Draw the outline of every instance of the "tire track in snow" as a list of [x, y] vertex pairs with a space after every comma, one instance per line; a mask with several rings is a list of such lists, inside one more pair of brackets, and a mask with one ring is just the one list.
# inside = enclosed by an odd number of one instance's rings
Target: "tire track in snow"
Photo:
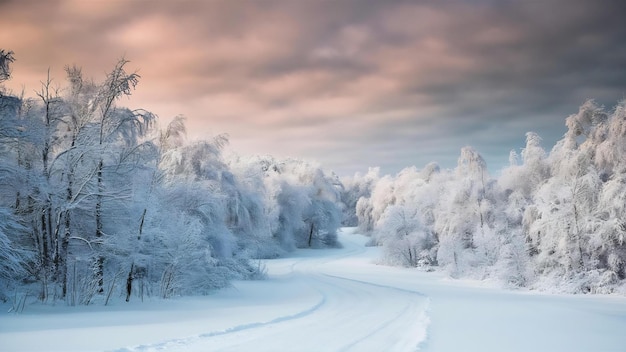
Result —
[[[381, 288], [415, 295], [425, 298], [423, 306], [418, 308], [422, 311], [417, 320], [418, 322], [416, 332], [419, 336], [413, 349], [414, 350], [419, 350], [419, 347], [424, 343], [427, 336], [427, 328], [430, 322], [429, 321], [427, 313], [430, 305], [430, 298], [426, 295], [420, 292], [411, 290], [359, 280], [323, 273], [324, 276], [352, 282]], [[338, 351], [348, 351], [362, 343], [373, 336], [379, 333], [394, 323], [401, 319], [400, 318], [416, 310], [417, 309], [412, 308], [415, 304], [415, 302], [410, 302], [400, 310], [398, 314], [378, 325], [359, 339], [343, 347]]]
[[[392, 314], [381, 322], [371, 326], [361, 332], [360, 337], [341, 347], [337, 351], [371, 351], [375, 350], [396, 351], [413, 351], [418, 350], [420, 345], [425, 340], [429, 322], [427, 314], [430, 299], [422, 293], [398, 288], [391, 286], [383, 285], [322, 273], [326, 277], [352, 283], [362, 287], [372, 287], [379, 290], [388, 291], [401, 294], [391, 295], [391, 299], [405, 298], [406, 304], [397, 306]], [[373, 341], [378, 339], [384, 343], [377, 348], [372, 349]], [[402, 331], [407, 331], [402, 334], [395, 334]]]
[[319, 293], [321, 299], [315, 304], [304, 310], [265, 321], [242, 324], [222, 330], [207, 332], [188, 337], [141, 345], [117, 350], [119, 352], [177, 350], [194, 351], [292, 351], [416, 351], [426, 340], [429, 322], [427, 313], [430, 301], [423, 293], [377, 283], [352, 279], [349, 274], [342, 271], [341, 276], [331, 274], [335, 268], [343, 267], [342, 259], [361, 256], [366, 250], [362, 245], [351, 241], [345, 241], [346, 247], [340, 250], [310, 251], [301, 251], [298, 257], [274, 263], [278, 271], [276, 277], [289, 278], [294, 285], [304, 284]]
[[385, 288], [373, 286], [351, 281], [340, 280], [317, 273], [310, 273], [310, 279], [317, 282], [317, 286], [328, 297], [325, 305], [309, 316], [282, 324], [260, 328], [240, 335], [232, 335], [193, 346], [186, 346], [185, 350], [193, 350], [246, 351], [250, 350], [263, 351], [413, 351], [424, 338], [425, 323], [419, 318], [424, 311], [425, 299], [414, 294], [396, 292], [389, 300], [380, 298], [390, 291]]
[[348, 278], [346, 277], [323, 273], [322, 275], [342, 280], [344, 280], [371, 286], [402, 292], [412, 294], [414, 294], [428, 299], [427, 295], [418, 291], [410, 290], [392, 286], [388, 285], [374, 283], [367, 281], [360, 280]]
[[320, 301], [308, 309], [289, 315], [281, 316], [265, 322], [256, 322], [239, 325], [222, 330], [214, 331], [184, 338], [173, 339], [153, 344], [148, 344], [131, 347], [127, 347], [115, 350], [112, 351], [115, 352], [159, 351], [178, 346], [183, 346], [188, 345], [193, 342], [200, 339], [223, 335], [266, 326], [304, 317], [311, 314], [324, 305], [326, 301], [326, 298], [323, 294]]
[[[430, 319], [428, 316], [428, 312], [430, 308], [430, 298], [424, 293], [392, 286], [386, 285], [334, 275], [328, 274], [323, 274], [323, 275], [334, 278], [387, 289], [400, 292], [417, 295], [426, 299], [422, 308], [421, 309], [421, 313], [416, 321], [418, 324], [415, 332], [418, 337], [414, 346], [407, 346], [401, 347], [397, 350], [418, 351], [427, 345], [428, 333], [428, 327], [430, 324]], [[360, 344], [394, 323], [401, 319], [400, 318], [413, 310], [408, 307], [412, 304], [408, 304], [398, 315], [386, 321], [370, 333], [365, 335], [360, 339], [344, 347], [339, 351], [348, 351]], [[363, 349], [355, 349], [358, 351]]]
[[[365, 334], [360, 338], [345, 346], [337, 351], [344, 352], [353, 350], [356, 351], [363, 351], [366, 347], [360, 345], [367, 345], [367, 341], [399, 321], [404, 320], [403, 317], [414, 311], [408, 304], [399, 314], [387, 320], [381, 324], [375, 327], [372, 331]], [[394, 346], [395, 343], [397, 345], [397, 341], [389, 341], [388, 350], [395, 350], [418, 351], [424, 342], [427, 336], [427, 327], [430, 323], [426, 314], [427, 309], [424, 309], [423, 312], [416, 321], [419, 323], [415, 331], [416, 337], [414, 343], [403, 344], [403, 346]]]

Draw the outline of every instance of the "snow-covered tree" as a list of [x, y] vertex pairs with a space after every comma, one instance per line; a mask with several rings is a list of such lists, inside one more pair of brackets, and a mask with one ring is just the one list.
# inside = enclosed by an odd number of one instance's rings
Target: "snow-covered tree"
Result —
[[353, 177], [347, 177], [342, 179], [343, 188], [341, 191], [341, 200], [344, 205], [342, 223], [345, 226], [357, 226], [359, 222], [359, 219], [357, 215], [357, 203], [361, 197], [369, 198], [373, 187], [380, 177], [379, 175], [380, 169], [378, 168], [370, 168], [364, 176], [357, 172]]

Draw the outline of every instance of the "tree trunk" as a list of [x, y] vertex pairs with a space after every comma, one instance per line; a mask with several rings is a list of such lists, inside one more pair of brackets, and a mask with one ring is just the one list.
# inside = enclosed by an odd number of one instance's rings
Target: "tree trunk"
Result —
[[126, 286], [126, 302], [129, 302], [132, 291], [133, 272], [134, 268], [134, 263], [132, 264], [128, 274]]
[[[97, 178], [97, 186], [98, 194], [97, 192], [96, 211], [95, 215], [96, 217], [96, 238], [99, 242], [102, 239], [103, 235], [102, 208], [103, 194], [103, 161], [101, 158], [98, 165]], [[96, 263], [96, 278], [98, 286], [98, 293], [104, 293], [104, 285], [103, 274], [104, 258], [99, 249], [97, 258]], [[100, 244], [97, 245], [100, 247]]]
[[314, 225], [315, 224], [311, 223], [310, 234], [309, 233], [308, 243], [308, 247], [311, 247], [312, 243], [313, 234], [314, 230]]
[[143, 210], [140, 222], [139, 231], [137, 239], [140, 240], [142, 235], [144, 222], [147, 210], [147, 208], [143, 208], [145, 209]]
[[[67, 294], [68, 272], [69, 241], [71, 234], [71, 211], [68, 207], [64, 213], [64, 233], [61, 244], [61, 250], [59, 254], [59, 262], [60, 274], [62, 282], [62, 297], [65, 298]], [[74, 168], [70, 161], [68, 164], [69, 169], [67, 172], [66, 206], [69, 207], [73, 199], [73, 186]], [[70, 149], [74, 148], [76, 141], [76, 134], [73, 134]]]
[[49, 263], [49, 258], [48, 253], [49, 255], [48, 237], [46, 215], [45, 207], [42, 212], [41, 219], [40, 218], [41, 224], [41, 245], [42, 243], [41, 250], [41, 258], [43, 269], [47, 271]]
[[61, 250], [59, 254], [59, 267], [60, 275], [62, 282], [62, 298], [65, 298], [67, 294], [67, 290], [68, 272], [67, 268], [68, 256], [68, 252], [70, 233], [70, 227], [71, 223], [70, 216], [70, 211], [66, 209], [65, 216], [65, 228], [64, 235], [61, 242]]

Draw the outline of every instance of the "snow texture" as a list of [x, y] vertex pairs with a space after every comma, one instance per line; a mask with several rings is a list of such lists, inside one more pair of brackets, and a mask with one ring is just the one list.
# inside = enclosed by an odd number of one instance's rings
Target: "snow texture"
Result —
[[270, 278], [263, 281], [236, 281], [233, 287], [205, 297], [189, 297], [167, 300], [154, 299], [143, 303], [117, 301], [111, 306], [53, 307], [39, 304], [25, 307], [23, 314], [4, 314], [0, 316], [0, 350], [5, 351], [418, 351], [623, 351], [626, 344], [626, 298], [607, 295], [582, 296], [541, 294], [485, 287], [485, 282], [450, 280], [440, 273], [377, 265], [381, 253], [379, 247], [364, 247], [368, 239], [345, 228], [339, 236], [342, 249], [298, 249], [292, 257], [265, 261]]

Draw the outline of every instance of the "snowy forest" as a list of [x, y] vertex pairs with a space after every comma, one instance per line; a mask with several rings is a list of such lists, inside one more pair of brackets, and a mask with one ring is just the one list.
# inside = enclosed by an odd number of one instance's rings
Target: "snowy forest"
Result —
[[624, 292], [626, 248], [626, 102], [622, 102], [610, 111], [589, 100], [565, 120], [567, 132], [549, 152], [542, 148], [540, 135], [532, 132], [526, 133], [526, 144], [520, 153], [510, 151], [510, 164], [495, 177], [489, 175], [485, 161], [477, 151], [470, 147], [462, 148], [455, 170], [442, 170], [435, 162], [419, 170], [414, 167], [404, 169], [395, 176], [380, 176], [378, 169], [370, 169], [368, 173], [344, 180], [346, 190], [341, 196], [350, 211], [344, 215], [344, 222], [359, 226], [361, 232], [371, 235], [371, 244], [382, 246], [385, 263], [410, 267], [442, 267], [453, 277], [497, 281], [512, 287], [526, 287], [556, 292], [583, 293], [597, 293]]
[[[131, 94], [139, 82], [139, 75], [128, 70], [128, 61], [120, 58], [101, 83], [85, 77], [78, 66], [66, 66], [63, 86], [52, 77], [45, 77], [34, 98], [17, 97], [0, 89], [0, 153], [0, 300], [23, 304], [26, 299], [36, 297], [43, 302], [65, 301], [69, 305], [84, 305], [97, 302], [105, 304], [112, 298], [133, 299], [207, 293], [227, 285], [230, 280], [264, 277], [263, 267], [257, 259], [277, 257], [298, 247], [325, 247], [337, 245], [336, 232], [341, 223], [340, 184], [338, 176], [326, 174], [318, 165], [295, 159], [280, 160], [270, 157], [225, 157], [228, 138], [225, 134], [205, 141], [188, 141], [185, 137], [185, 118], [176, 116], [165, 128], [158, 128], [155, 115], [144, 109], [132, 110], [119, 106], [120, 99]], [[2, 50], [0, 54], [0, 80], [7, 81], [14, 58], [13, 52]]]
[[549, 152], [542, 147], [540, 135], [529, 131], [522, 152], [510, 152], [510, 165], [495, 176], [489, 174], [484, 158], [471, 147], [462, 148], [456, 169], [441, 169], [436, 163], [403, 169], [395, 176], [381, 176], [378, 168], [343, 179], [312, 162], [263, 156], [245, 157], [226, 152], [229, 137], [221, 134], [209, 140], [191, 141], [186, 138], [185, 117], [174, 117], [166, 127], [158, 127], [156, 116], [147, 110], [124, 108], [120, 103], [138, 87], [140, 76], [128, 68], [130, 62], [121, 58], [100, 82], [83, 76], [80, 66], [66, 66], [64, 78], [45, 77], [32, 98], [16, 95], [2, 88], [1, 82], [10, 79], [14, 53], [4, 50], [0, 52], [0, 300], [18, 303], [34, 297], [45, 303], [62, 301], [69, 305], [106, 304], [111, 300], [203, 294], [228, 285], [231, 280], [263, 278], [264, 270], [261, 259], [280, 257], [297, 248], [336, 247], [339, 226], [356, 226], [383, 250], [385, 264], [446, 270], [451, 277], [492, 280], [514, 287], [577, 293], [624, 293], [626, 250], [626, 102], [610, 110], [589, 101], [565, 121], [568, 131]]

